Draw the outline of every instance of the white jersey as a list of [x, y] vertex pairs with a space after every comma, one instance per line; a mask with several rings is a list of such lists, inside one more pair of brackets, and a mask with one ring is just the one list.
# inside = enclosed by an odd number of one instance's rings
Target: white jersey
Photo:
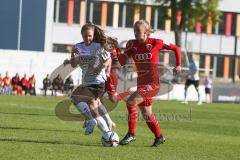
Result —
[[111, 57], [110, 53], [103, 49], [99, 43], [92, 42], [89, 46], [87, 46], [83, 43], [77, 43], [74, 47], [80, 49], [80, 51], [79, 53], [75, 53], [75, 57], [77, 58], [79, 66], [81, 67], [82, 71], [82, 84], [83, 86], [87, 86], [93, 84], [98, 84], [105, 83], [106, 79], [106, 73], [105, 68], [103, 65], [104, 62]]
[[212, 81], [209, 79], [205, 79], [204, 84], [206, 89], [207, 88], [212, 88]]
[[188, 79], [193, 80], [199, 80], [199, 63], [195, 62], [191, 62], [189, 65], [188, 78]]

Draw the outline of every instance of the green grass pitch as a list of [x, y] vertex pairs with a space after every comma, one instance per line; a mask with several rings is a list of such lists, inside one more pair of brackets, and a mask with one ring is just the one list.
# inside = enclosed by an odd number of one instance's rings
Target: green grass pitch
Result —
[[[134, 159], [141, 160], [161, 159], [166, 160], [223, 160], [227, 159], [231, 160], [240, 159], [240, 104], [205, 104], [198, 106], [194, 103], [184, 105], [179, 102], [173, 101], [165, 101], [155, 102], [153, 109], [157, 117], [160, 121], [160, 125], [163, 133], [167, 139], [166, 143], [156, 148], [149, 147], [153, 142], [154, 137], [140, 116], [137, 126], [136, 134], [137, 140], [133, 143], [127, 146], [120, 146], [113, 148], [103, 147], [101, 144], [101, 134], [96, 126], [93, 135], [85, 136], [81, 121], [63, 121], [56, 117], [54, 110], [56, 104], [64, 98], [50, 97], [29, 97], [0, 96], [0, 160], [77, 160], [92, 159], [101, 160], [116, 159], [130, 160]], [[121, 139], [127, 132], [126, 109], [123, 102], [117, 108], [110, 113], [112, 119], [116, 122], [117, 126], [115, 130]], [[73, 106], [72, 112], [77, 112]]]

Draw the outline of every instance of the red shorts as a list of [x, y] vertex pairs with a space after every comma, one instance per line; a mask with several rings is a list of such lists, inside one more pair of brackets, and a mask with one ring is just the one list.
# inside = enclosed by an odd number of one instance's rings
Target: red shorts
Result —
[[107, 79], [106, 83], [105, 84], [105, 89], [109, 94], [113, 94], [113, 95], [117, 94], [118, 77], [118, 69], [114, 68], [115, 69], [111, 69], [110, 74], [110, 75]]
[[138, 105], [141, 106], [148, 106], [152, 105], [152, 97], [156, 96], [159, 91], [160, 87], [160, 84], [151, 84], [147, 85], [142, 85], [137, 87], [137, 91], [139, 95], [140, 94], [144, 99], [144, 101]]

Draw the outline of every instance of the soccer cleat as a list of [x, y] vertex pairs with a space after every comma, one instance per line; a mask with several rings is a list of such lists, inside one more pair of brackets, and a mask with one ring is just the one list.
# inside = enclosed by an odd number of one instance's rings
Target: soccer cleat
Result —
[[127, 133], [125, 137], [121, 140], [119, 144], [122, 145], [126, 145], [130, 143], [131, 142], [135, 141], [136, 139], [134, 135], [134, 134]]
[[164, 138], [161, 134], [160, 137], [156, 137], [153, 144], [152, 143], [152, 147], [156, 147], [160, 145], [161, 144], [162, 144], [166, 141], [165, 136]]
[[90, 120], [86, 121], [86, 126], [85, 135], [89, 135], [93, 133], [94, 127], [95, 127], [97, 123], [95, 119]]

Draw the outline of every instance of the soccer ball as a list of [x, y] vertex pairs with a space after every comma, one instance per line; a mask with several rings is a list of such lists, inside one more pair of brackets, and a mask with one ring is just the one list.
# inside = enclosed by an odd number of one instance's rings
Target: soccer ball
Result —
[[117, 133], [111, 131], [107, 131], [109, 132], [105, 132], [102, 136], [102, 140], [101, 138], [102, 144], [103, 146], [108, 147], [117, 147], [119, 143], [119, 137]]

